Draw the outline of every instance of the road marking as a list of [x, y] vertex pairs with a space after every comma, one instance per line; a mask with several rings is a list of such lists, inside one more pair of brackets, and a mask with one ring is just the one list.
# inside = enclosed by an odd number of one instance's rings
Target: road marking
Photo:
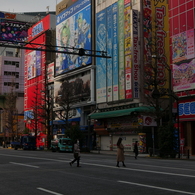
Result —
[[177, 190], [166, 188], [154, 186], [142, 184], [132, 182], [122, 181], [117, 181], [121, 183], [126, 183], [127, 184], [140, 186], [144, 187], [157, 189], [162, 190], [174, 192], [180, 193], [184, 194], [195, 195], [195, 193], [183, 191]]
[[[166, 172], [153, 171], [149, 170], [136, 169], [125, 167], [126, 168], [120, 167], [120, 168], [113, 166], [99, 164], [87, 163], [82, 162], [82, 164], [94, 166], [105, 167], [112, 168], [121, 169], [132, 171], [144, 172], [149, 173], [159, 174], [168, 175], [178, 176], [185, 177], [195, 178], [195, 175], [189, 175], [181, 174]], [[34, 159], [44, 160], [58, 162], [65, 162], [69, 163], [70, 161], [61, 160], [46, 158], [25, 156], [14, 155], [0, 154], [0, 155], [5, 156], [13, 156], [21, 158], [25, 158]]]
[[116, 167], [104, 165], [97, 164], [85, 163], [81, 163], [83, 164], [95, 166], [104, 167], [112, 168], [121, 169], [132, 171], [144, 172], [149, 173], [159, 174], [170, 175], [185, 177], [188, 177], [195, 178], [195, 175], [189, 175], [181, 174], [166, 172], [153, 171], [149, 170], [136, 169], [124, 167]]
[[20, 163], [10, 162], [12, 164], [18, 165], [31, 167], [34, 168], [39, 168], [39, 166], [36, 166], [25, 164]]
[[64, 195], [62, 194], [48, 190], [40, 187], [38, 188], [37, 189], [39, 190], [50, 193], [51, 194], [60, 195]]

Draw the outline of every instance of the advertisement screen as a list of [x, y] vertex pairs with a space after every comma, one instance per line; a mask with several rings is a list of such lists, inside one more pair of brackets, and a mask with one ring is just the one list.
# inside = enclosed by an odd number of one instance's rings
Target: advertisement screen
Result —
[[79, 52], [79, 48], [85, 49], [86, 54], [90, 54], [91, 46], [91, 4], [90, 0], [79, 0], [71, 6], [57, 16], [56, 37], [56, 44], [60, 47], [55, 48], [60, 51], [64, 51], [64, 53], [58, 53], [56, 60], [56, 75], [58, 75], [76, 68], [87, 65], [91, 64], [92, 61], [91, 56], [80, 56], [75, 54]]
[[86, 101], [90, 96], [90, 74], [87, 74], [83, 76], [79, 76], [73, 79], [66, 81], [68, 80], [66, 80], [62, 82], [54, 82], [54, 106], [57, 107], [58, 107], [61, 97], [67, 97], [66, 90], [70, 90], [71, 88], [71, 93], [68, 98], [71, 98], [71, 102], [73, 100], [76, 102], [82, 101]]
[[27, 40], [26, 39], [28, 35], [28, 30], [29, 26], [28, 24], [24, 22], [20, 22], [11, 20], [1, 19], [0, 22], [0, 43], [2, 40], [9, 41], [17, 41], [21, 42], [25, 40]]

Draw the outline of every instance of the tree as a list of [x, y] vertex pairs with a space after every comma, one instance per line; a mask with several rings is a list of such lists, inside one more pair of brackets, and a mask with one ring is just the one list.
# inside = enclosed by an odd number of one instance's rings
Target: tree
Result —
[[5, 102], [3, 110], [4, 116], [4, 133], [8, 132], [11, 136], [11, 140], [18, 139], [18, 136], [21, 131], [18, 126], [18, 112], [16, 106], [17, 94], [13, 92], [13, 85], [9, 94], [8, 92], [5, 96]]
[[[166, 152], [171, 151], [175, 148], [173, 143], [175, 143], [175, 137], [173, 136], [174, 128], [172, 113], [173, 99], [172, 101], [173, 94], [171, 80], [172, 82], [171, 75], [171, 68], [169, 62], [170, 57], [169, 45], [169, 37], [166, 31], [164, 31], [164, 24], [162, 18], [164, 12], [165, 14], [165, 6], [155, 8], [155, 12], [152, 18], [144, 18], [146, 24], [150, 23], [150, 26], [144, 28], [147, 32], [148, 37], [146, 42], [145, 40], [145, 49], [147, 45], [144, 58], [145, 59], [144, 72], [144, 81], [145, 85], [144, 88], [146, 96], [146, 100], [149, 105], [155, 108], [155, 110], [153, 114], [156, 119], [157, 123], [158, 135], [158, 146], [160, 150], [160, 154], [163, 156]], [[165, 51], [166, 45], [167, 47]]]
[[[55, 110], [55, 114], [58, 119], [63, 121], [64, 124], [63, 125], [66, 130], [70, 128], [71, 126], [69, 120], [69, 119], [71, 115], [75, 115], [76, 109], [75, 109], [72, 107], [74, 103], [76, 103], [83, 100], [82, 99], [83, 97], [81, 96], [82, 92], [82, 85], [83, 87], [82, 79], [78, 79], [75, 81], [70, 82], [69, 78], [64, 78], [66, 79], [62, 82], [59, 90], [56, 97], [55, 98], [55, 104], [56, 102], [59, 106], [57, 110]], [[80, 86], [79, 88], [78, 90], [78, 86]]]

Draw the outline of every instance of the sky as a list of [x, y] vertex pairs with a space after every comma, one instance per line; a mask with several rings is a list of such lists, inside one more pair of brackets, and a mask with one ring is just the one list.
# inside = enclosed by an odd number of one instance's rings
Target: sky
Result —
[[43, 11], [41, 12], [47, 11], [47, 8], [45, 7], [49, 6], [49, 11], [55, 11], [56, 9], [56, 4], [62, 1], [60, 0], [0, 0], [0, 11], [15, 12], [36, 12]]

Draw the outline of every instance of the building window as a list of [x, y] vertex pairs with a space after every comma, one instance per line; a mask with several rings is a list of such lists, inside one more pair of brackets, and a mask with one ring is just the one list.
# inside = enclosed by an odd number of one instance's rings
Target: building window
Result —
[[17, 67], [19, 67], [19, 62], [17, 61], [4, 61], [4, 65], [13, 65]]
[[6, 51], [6, 56], [9, 57], [13, 57], [13, 52], [11, 51]]
[[15, 88], [18, 89], [19, 87], [19, 83], [15, 83]]
[[17, 62], [15, 63], [16, 67], [19, 67], [19, 62]]

